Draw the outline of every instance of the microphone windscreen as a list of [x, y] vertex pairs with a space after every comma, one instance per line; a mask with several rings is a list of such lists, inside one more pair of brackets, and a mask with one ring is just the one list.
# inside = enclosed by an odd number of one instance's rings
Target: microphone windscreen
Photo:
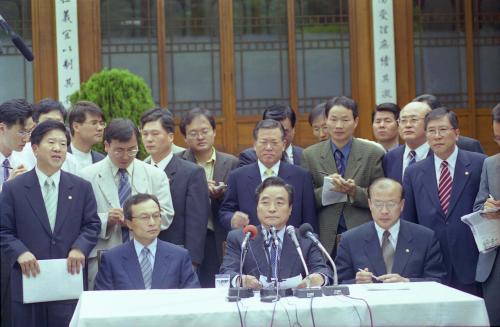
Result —
[[12, 41], [13, 43], [16, 47], [22, 54], [25, 58], [27, 60], [31, 62], [34, 58], [32, 53], [31, 51], [24, 42], [18, 35], [14, 35], [12, 38]]
[[248, 225], [243, 228], [243, 233], [245, 234], [249, 232], [251, 233], [251, 234], [250, 238], [253, 239], [255, 238], [258, 232], [256, 226], [252, 225]]
[[308, 237], [306, 236], [307, 232], [315, 233], [312, 227], [309, 223], [303, 223], [299, 228], [300, 235], [304, 237], [304, 238]]
[[286, 231], [289, 235], [294, 234], [295, 234], [295, 230], [294, 226], [289, 225], [289, 226], [286, 227]]

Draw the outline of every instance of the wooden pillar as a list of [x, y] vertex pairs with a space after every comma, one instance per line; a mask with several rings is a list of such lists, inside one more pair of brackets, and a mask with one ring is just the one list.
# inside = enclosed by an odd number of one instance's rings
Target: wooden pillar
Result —
[[288, 48], [288, 56], [289, 78], [289, 88], [290, 104], [298, 116], [300, 111], [298, 107], [298, 98], [297, 73], [296, 50], [296, 41], [295, 43], [296, 36], [295, 13], [295, 0], [287, 0], [287, 26]]
[[100, 0], [89, 0], [81, 1], [77, 1], [78, 19], [79, 55], [80, 67], [80, 82], [82, 83], [87, 81], [91, 75], [101, 70], [101, 47]]

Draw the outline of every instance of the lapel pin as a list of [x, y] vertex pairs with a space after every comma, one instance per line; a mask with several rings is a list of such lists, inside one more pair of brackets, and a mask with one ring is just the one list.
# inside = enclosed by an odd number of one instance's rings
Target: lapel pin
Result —
[[68, 199], [71, 200], [72, 198], [71, 194], [70, 196], [69, 194]]
[[467, 171], [466, 170], [465, 175], [469, 175], [469, 172]]
[[405, 252], [408, 253], [411, 251], [409, 249], [405, 249]]

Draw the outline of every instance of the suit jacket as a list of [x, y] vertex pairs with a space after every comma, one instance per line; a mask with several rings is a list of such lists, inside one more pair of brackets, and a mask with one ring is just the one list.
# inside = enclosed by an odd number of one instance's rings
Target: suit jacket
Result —
[[[219, 219], [222, 226], [227, 230], [231, 230], [231, 219], [235, 211], [241, 211], [249, 215], [250, 224], [258, 225], [259, 221], [257, 215], [257, 202], [255, 198], [255, 190], [262, 181], [258, 163], [254, 163], [239, 168], [231, 172], [228, 181], [228, 187], [225, 193], [224, 200], [220, 208], [219, 215]], [[297, 227], [306, 222], [311, 224], [317, 230], [317, 222], [315, 206], [314, 192], [311, 175], [303, 168], [281, 161], [278, 176], [284, 179], [288, 184], [292, 185], [294, 190], [293, 207], [291, 215], [288, 220], [288, 224]]]
[[[495, 155], [485, 159], [482, 171], [479, 191], [476, 197], [474, 205], [474, 211], [482, 210], [486, 201], [490, 194], [492, 195], [494, 199], [500, 199], [500, 154]], [[500, 260], [496, 257], [500, 256], [498, 247], [495, 251], [491, 251], [487, 253], [480, 253], [479, 255], [476, 273], [476, 281], [481, 282], [485, 282], [489, 277], [495, 262], [495, 259]]]
[[[238, 167], [240, 167], [257, 162], [257, 156], [254, 148], [253, 147], [243, 150], [239, 155], [239, 160]], [[293, 155], [294, 165], [300, 165], [301, 163], [301, 159], [303, 151], [303, 148], [293, 145], [292, 146], [292, 151]], [[281, 160], [286, 161], [285, 157], [285, 153], [284, 153]]]
[[[261, 227], [259, 226], [257, 235], [254, 239], [249, 241], [249, 248], [243, 266], [243, 274], [252, 275], [259, 279], [260, 275], [267, 276], [269, 267], [265, 252], [265, 249], [261, 232]], [[289, 235], [285, 233], [280, 257], [279, 268], [279, 279], [285, 279], [299, 275], [306, 276], [302, 265], [301, 260]], [[220, 274], [231, 274], [231, 280], [234, 276], [239, 275], [240, 267], [241, 244], [243, 240], [244, 236], [242, 229], [230, 231], [227, 238], [227, 251], [220, 269]], [[297, 235], [298, 240], [310, 273], [320, 273], [331, 279], [333, 274], [331, 270], [327, 265], [319, 249], [310, 240]]]
[[480, 153], [484, 154], [484, 150], [481, 145], [479, 141], [473, 138], [468, 137], [464, 136], [459, 136], [457, 143], [457, 145], [460, 149], [468, 151]]
[[12, 299], [17, 302], [22, 302], [22, 273], [20, 267], [17, 263], [17, 259], [23, 252], [30, 251], [38, 260], [67, 258], [69, 251], [73, 248], [80, 249], [87, 258], [96, 243], [101, 226], [96, 207], [96, 201], [90, 183], [74, 175], [61, 171], [59, 186], [58, 203], [54, 231], [51, 230], [41, 190], [35, 170], [34, 169], [4, 184], [0, 204], [2, 208], [0, 219], [0, 242], [2, 249], [2, 255], [6, 256], [11, 268], [10, 281], [12, 293]]
[[[402, 184], [403, 180], [402, 172], [403, 170], [403, 160], [405, 148], [405, 144], [403, 144], [385, 154], [382, 161], [382, 164], [385, 177], [391, 178], [397, 181]], [[429, 150], [427, 157], [433, 154], [432, 150]]]
[[[133, 240], [131, 240], [104, 253], [101, 257], [98, 274], [96, 278], [95, 290], [138, 290], [145, 289], [144, 281]], [[151, 289], [167, 289], [200, 288], [199, 282], [196, 274], [193, 270], [190, 257], [187, 250], [170, 243], [158, 240], [154, 266], [153, 268]]]
[[366, 141], [354, 138], [348, 160], [344, 178], [354, 180], [356, 184], [356, 194], [354, 198], [348, 196], [348, 201], [345, 203], [338, 203], [326, 206], [322, 206], [322, 190], [325, 173], [329, 174], [338, 173], [332, 151], [331, 140], [324, 141], [313, 145], [304, 150], [302, 158], [302, 166], [311, 172], [315, 189], [316, 204], [319, 209], [318, 219], [319, 223], [319, 233], [320, 239], [327, 251], [332, 252], [335, 242], [337, 229], [341, 213], [343, 212], [348, 230], [371, 220], [371, 214], [368, 208], [367, 191], [368, 186], [376, 179], [384, 176], [381, 162], [384, 154], [384, 150], [378, 146]]
[[210, 207], [210, 203], [208, 199], [208, 187], [203, 168], [191, 162], [182, 159], [174, 155], [169, 163], [164, 170], [167, 175], [169, 181], [174, 211], [174, 218], [170, 227], [159, 234], [159, 239], [182, 246], [188, 250], [193, 262], [200, 265], [203, 260], [205, 243], [206, 231]]
[[439, 202], [437, 182], [433, 155], [407, 168], [403, 180], [403, 185], [405, 193], [405, 203], [402, 214], [402, 218], [425, 226], [435, 231], [441, 246], [448, 276], [450, 276], [453, 267], [459, 280], [466, 285], [474, 282], [475, 270], [477, 264], [478, 252], [471, 230], [467, 225], [461, 222], [461, 217], [473, 211], [473, 206], [479, 186], [482, 167], [485, 155], [459, 149], [454, 174], [450, 202], [447, 214], [445, 215]]
[[[100, 161], [105, 158], [105, 154], [104, 156], [102, 153], [92, 150], [91, 149], [91, 153], [92, 163], [95, 163]], [[68, 145], [67, 152], [72, 153], [72, 149], [70, 145], [69, 147]]]
[[[216, 160], [212, 179], [218, 182], [223, 182], [227, 184], [228, 177], [230, 172], [238, 166], [238, 159], [233, 155], [217, 151], [216, 152]], [[214, 221], [217, 255], [221, 263], [222, 261], [222, 245], [226, 238], [227, 232], [220, 224], [217, 218], [218, 216], [220, 206], [222, 202], [222, 198], [217, 200], [210, 200], [212, 215]], [[196, 160], [194, 155], [190, 149], [188, 149], [178, 154], [182, 158], [196, 164]]]
[[[392, 273], [396, 273], [403, 277], [408, 278], [412, 281], [433, 281], [440, 282], [446, 274], [439, 243], [433, 231], [423, 226], [400, 220], [400, 226], [394, 258]], [[335, 261], [337, 266], [339, 282], [354, 284], [357, 270], [367, 268], [375, 275], [379, 276], [387, 273], [378, 236], [373, 222], [369, 222], [343, 233]]]
[[[82, 177], [91, 182], [97, 203], [97, 210], [102, 226], [101, 232], [96, 246], [90, 255], [90, 258], [95, 258], [99, 250], [108, 250], [117, 245], [122, 244], [122, 230], [120, 225], [116, 224], [110, 228], [107, 228], [108, 216], [108, 211], [112, 208], [121, 208], [118, 193], [118, 186], [113, 175], [112, 167], [112, 163], [108, 156], [106, 158], [82, 170]], [[129, 179], [132, 190], [132, 195], [139, 193], [155, 194], [159, 200], [161, 208], [161, 229], [164, 230], [171, 224], [174, 213], [168, 180], [163, 171], [155, 167], [145, 163], [135, 158], [133, 164], [134, 164], [133, 174]]]

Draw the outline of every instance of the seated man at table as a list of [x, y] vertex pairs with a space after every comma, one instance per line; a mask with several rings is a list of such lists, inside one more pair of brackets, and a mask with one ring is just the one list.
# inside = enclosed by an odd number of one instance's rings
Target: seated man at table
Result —
[[159, 289], [196, 288], [200, 287], [197, 276], [193, 270], [190, 257], [188, 251], [174, 244], [162, 241], [157, 238], [160, 232], [161, 215], [159, 201], [154, 195], [138, 193], [125, 201], [123, 209], [127, 227], [133, 231], [134, 239], [102, 253], [95, 284], [95, 290]]
[[382, 282], [441, 281], [446, 274], [438, 241], [433, 231], [429, 228], [399, 219], [404, 203], [402, 185], [394, 180], [387, 178], [379, 178], [372, 183], [368, 191], [368, 201], [373, 220], [357, 227], [343, 234], [339, 246], [335, 262], [337, 266], [339, 281], [343, 283], [370, 283], [374, 281]]
[[[268, 177], [256, 188], [257, 216], [260, 223], [257, 236], [249, 242], [247, 255], [243, 265], [243, 286], [258, 289], [262, 287], [261, 279], [266, 277], [269, 271], [280, 280], [301, 276], [306, 277], [300, 258], [290, 236], [286, 231], [286, 226], [292, 210], [294, 189], [279, 177]], [[318, 248], [309, 240], [296, 235], [310, 273], [307, 277], [311, 286], [321, 286], [330, 283], [332, 274]], [[241, 229], [230, 231], [227, 238], [227, 251], [220, 269], [221, 274], [230, 274], [232, 287], [240, 284], [239, 278], [241, 246], [244, 236]], [[262, 229], [269, 230], [271, 226], [275, 227], [279, 245], [277, 250], [271, 246], [269, 250], [264, 247], [264, 240], [262, 234]], [[273, 263], [270, 268], [264, 251], [269, 251], [269, 257]], [[304, 278], [297, 287], [303, 287], [307, 284]], [[272, 259], [279, 258], [279, 260]]]

